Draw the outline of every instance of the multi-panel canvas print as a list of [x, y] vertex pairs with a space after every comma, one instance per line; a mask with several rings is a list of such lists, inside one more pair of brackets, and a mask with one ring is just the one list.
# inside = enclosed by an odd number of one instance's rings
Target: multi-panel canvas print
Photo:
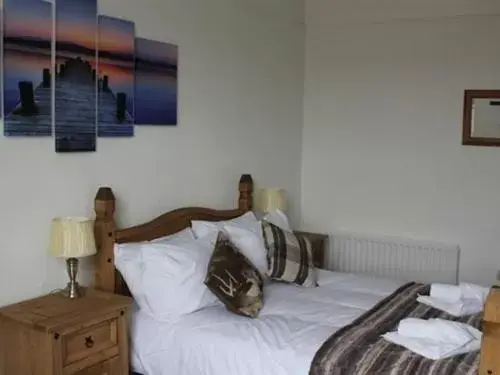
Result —
[[95, 151], [96, 145], [96, 112], [97, 106], [96, 81], [97, 0], [57, 0], [56, 7], [56, 58], [55, 109], [55, 124], [56, 152]]
[[42, 0], [4, 0], [3, 17], [3, 83], [4, 135], [9, 136], [52, 136], [52, 95], [51, 78], [52, 74], [51, 51], [53, 21], [52, 4]]
[[97, 137], [133, 137], [135, 125], [158, 125], [175, 126], [178, 122], [178, 45], [136, 37], [135, 23], [106, 15], [97, 15], [97, 0], [4, 0], [0, 13], [0, 35], [3, 64], [0, 77], [3, 84], [0, 94], [5, 136], [54, 136], [56, 152], [96, 151]]
[[138, 125], [177, 125], [177, 99], [178, 95], [177, 82], [178, 60], [178, 48], [176, 45], [140, 38], [136, 38], [136, 47], [135, 51], [136, 55], [135, 104], [135, 123]]
[[135, 28], [134, 23], [119, 19], [106, 16], [99, 16], [98, 54], [99, 87], [98, 94], [99, 98], [98, 111], [98, 137], [134, 136], [134, 62]]

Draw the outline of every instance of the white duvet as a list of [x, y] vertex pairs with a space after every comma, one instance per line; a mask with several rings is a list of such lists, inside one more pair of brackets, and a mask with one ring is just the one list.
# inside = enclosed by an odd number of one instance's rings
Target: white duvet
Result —
[[140, 312], [133, 313], [131, 325], [131, 354], [133, 371], [147, 375], [307, 375], [314, 355], [324, 341], [338, 329], [348, 324], [398, 288], [402, 283], [398, 281], [319, 270], [319, 288], [304, 288], [278, 283], [266, 285], [264, 291], [264, 307], [258, 319], [241, 317], [229, 312], [222, 306], [210, 307], [185, 316], [178, 320], [170, 323], [158, 322]]

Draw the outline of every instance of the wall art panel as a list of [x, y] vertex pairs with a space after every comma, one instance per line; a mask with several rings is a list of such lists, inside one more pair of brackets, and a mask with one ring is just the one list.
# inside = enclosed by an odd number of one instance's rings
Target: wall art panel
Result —
[[135, 52], [136, 56], [135, 101], [135, 123], [138, 125], [177, 125], [178, 116], [177, 112], [178, 106], [178, 47], [175, 45], [142, 38], [136, 38]]
[[52, 89], [51, 84], [53, 71], [51, 46], [52, 42], [53, 18], [52, 4], [42, 0], [4, 0], [3, 17], [3, 101], [4, 123], [4, 136], [52, 136]]
[[97, 84], [96, 43], [97, 37], [97, 0], [56, 0], [56, 54], [55, 119], [56, 152], [96, 151]]
[[99, 100], [98, 109], [98, 137], [134, 136], [134, 62], [135, 28], [134, 23], [116, 18], [105, 16], [99, 16], [98, 53], [99, 88], [98, 93]]

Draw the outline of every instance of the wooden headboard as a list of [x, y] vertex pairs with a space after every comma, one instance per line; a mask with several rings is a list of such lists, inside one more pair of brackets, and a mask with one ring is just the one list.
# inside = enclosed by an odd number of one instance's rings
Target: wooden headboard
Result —
[[190, 226], [192, 220], [218, 221], [231, 219], [241, 215], [246, 212], [252, 210], [253, 196], [253, 184], [252, 177], [247, 174], [241, 176], [238, 187], [239, 195], [238, 208], [227, 210], [217, 210], [199, 207], [187, 207], [174, 210], [161, 215], [146, 223], [128, 228], [118, 229], [114, 221], [115, 209], [115, 197], [111, 188], [107, 187], [99, 188], [95, 200], [95, 235], [98, 252], [96, 256], [96, 264], [94, 280], [94, 288], [123, 295], [130, 295], [128, 288], [120, 274], [114, 267], [114, 244], [147, 241], [172, 234]]

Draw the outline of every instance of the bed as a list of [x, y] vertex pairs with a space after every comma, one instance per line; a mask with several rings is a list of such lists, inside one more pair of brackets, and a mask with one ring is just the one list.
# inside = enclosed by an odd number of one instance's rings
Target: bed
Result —
[[[158, 321], [135, 306], [130, 317], [130, 349], [131, 369], [137, 373], [147, 375], [201, 375], [262, 375], [309, 374], [313, 375], [394, 374], [449, 374], [470, 375], [478, 373], [479, 353], [475, 352], [437, 361], [428, 360], [380, 338], [381, 334], [396, 327], [403, 317], [441, 317], [465, 322], [479, 328], [481, 324], [481, 314], [457, 318], [415, 302], [416, 296], [428, 292], [429, 285], [318, 270], [318, 288], [302, 288], [284, 283], [270, 283], [265, 285], [264, 306], [257, 320], [233, 314], [221, 305], [210, 306], [170, 321]], [[190, 226], [193, 220], [220, 221], [234, 219], [252, 210], [253, 194], [253, 182], [251, 176], [243, 174], [238, 185], [238, 207], [229, 211], [195, 207], [181, 208], [164, 214], [146, 223], [129, 228], [117, 229], [115, 221], [115, 198], [111, 188], [100, 188], [95, 199], [95, 231], [98, 250], [95, 278], [95, 287], [102, 290], [130, 296], [130, 291], [122, 276], [115, 267], [114, 245], [153, 240], [182, 231]]]

